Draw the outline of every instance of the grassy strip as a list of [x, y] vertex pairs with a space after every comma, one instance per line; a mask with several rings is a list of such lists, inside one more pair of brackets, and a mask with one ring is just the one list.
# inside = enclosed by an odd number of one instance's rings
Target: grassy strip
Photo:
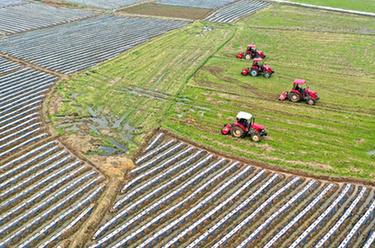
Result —
[[369, 12], [375, 12], [375, 2], [372, 0], [290, 0], [293, 2], [304, 3], [308, 4], [326, 6], [330, 7], [341, 8], [351, 10], [355, 10]]
[[375, 35], [375, 25], [374, 18], [352, 15], [331, 12], [319, 10], [301, 8], [282, 5], [272, 5], [274, 6], [251, 17], [246, 25], [251, 26], [263, 27], [272, 29], [287, 30], [322, 32], [348, 33], [359, 34], [366, 34]]

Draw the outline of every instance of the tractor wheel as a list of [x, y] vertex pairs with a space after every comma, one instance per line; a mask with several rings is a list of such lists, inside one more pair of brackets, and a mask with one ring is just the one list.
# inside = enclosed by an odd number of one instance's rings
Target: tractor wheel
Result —
[[244, 132], [240, 127], [236, 126], [234, 126], [231, 130], [231, 135], [234, 137], [239, 138], [243, 137], [244, 133]]
[[256, 77], [258, 75], [258, 71], [256, 70], [251, 70], [250, 73], [251, 76]]
[[315, 103], [316, 102], [312, 99], [309, 99], [305, 102], [309, 105], [314, 105]]
[[261, 136], [257, 133], [252, 133], [251, 136], [252, 141], [257, 142], [259, 142], [261, 140]]
[[271, 74], [267, 72], [265, 74], [264, 72], [264, 77], [268, 79], [269, 78], [271, 77]]
[[295, 102], [299, 102], [301, 99], [300, 95], [299, 95], [296, 93], [290, 93], [289, 96], [290, 101]]
[[251, 55], [250, 54], [246, 54], [245, 59], [247, 60], [251, 60]]

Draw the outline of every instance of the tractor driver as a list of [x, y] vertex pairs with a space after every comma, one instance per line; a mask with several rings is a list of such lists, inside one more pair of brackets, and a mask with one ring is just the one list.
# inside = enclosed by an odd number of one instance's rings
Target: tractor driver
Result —
[[245, 127], [246, 128], [247, 128], [249, 124], [247, 120], [245, 119], [240, 119], [236, 118], [238, 123], [239, 123]]
[[304, 93], [304, 88], [301, 87], [297, 84], [295, 88], [295, 89], [301, 93], [301, 95], [304, 95], [305, 91]]
[[247, 54], [251, 54], [251, 55], [253, 58], [256, 54], [256, 50], [255, 45], [250, 44], [249, 46], [248, 44], [247, 53]]
[[256, 50], [255, 45], [251, 44], [249, 46], [248, 44], [248, 49], [247, 50], [251, 52], [255, 52]]
[[256, 66], [257, 67], [261, 70], [263, 66], [263, 64], [259, 62], [257, 62], [259, 61], [255, 59], [254, 61], [253, 59], [253, 66]]

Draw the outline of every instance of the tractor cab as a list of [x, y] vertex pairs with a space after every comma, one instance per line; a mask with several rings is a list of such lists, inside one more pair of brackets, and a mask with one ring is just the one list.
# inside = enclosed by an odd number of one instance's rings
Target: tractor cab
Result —
[[252, 114], [245, 112], [239, 112], [236, 117], [236, 122], [232, 124], [225, 124], [221, 131], [223, 135], [231, 134], [233, 137], [240, 138], [248, 136], [250, 136], [253, 141], [255, 142], [259, 142], [263, 136], [267, 136], [267, 134], [264, 126], [255, 123], [255, 118]]
[[255, 58], [254, 57], [252, 66], [255, 67], [262, 67], [263, 65], [263, 59], [261, 58]]
[[247, 47], [247, 51], [254, 52], [256, 52], [256, 45], [254, 44], [249, 44]]
[[305, 93], [305, 88], [302, 87], [302, 85], [306, 84], [306, 80], [300, 79], [296, 79], [295, 81], [294, 79], [292, 90], [293, 91], [299, 92], [302, 95], [306, 94]]
[[236, 121], [235, 125], [239, 125], [242, 129], [246, 131], [249, 130], [249, 129], [254, 122], [254, 118], [255, 119], [252, 114], [244, 112], [239, 112], [236, 117]]

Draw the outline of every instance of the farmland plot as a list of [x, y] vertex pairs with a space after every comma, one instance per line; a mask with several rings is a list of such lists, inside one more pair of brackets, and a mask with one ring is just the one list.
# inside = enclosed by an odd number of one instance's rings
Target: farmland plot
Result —
[[206, 18], [206, 20], [214, 22], [219, 22], [230, 23], [235, 21], [243, 17], [251, 14], [256, 12], [257, 11], [270, 5], [270, 3], [269, 2], [254, 0], [241, 0], [231, 4], [219, 9]]
[[97, 64], [156, 36], [177, 28], [184, 26], [188, 22], [164, 20], [151, 18], [104, 16], [85, 20], [78, 23], [74, 23], [56, 26], [48, 29], [38, 30], [7, 38], [0, 41], [0, 50], [43, 67], [63, 73], [69, 74]]
[[34, 143], [48, 137], [42, 126], [42, 122], [40, 118], [39, 112], [43, 98], [51, 85], [56, 81], [56, 77], [28, 68], [22, 67], [13, 62], [1, 58], [0, 61], [0, 77], [0, 159], [7, 157], [24, 148], [29, 146]]
[[22, 4], [26, 4], [27, 2], [23, 0], [2, 0], [0, 3], [0, 8], [11, 6], [22, 5]]
[[236, 0], [208, 0], [204, 1], [200, 0], [156, 0], [156, 3], [160, 4], [173, 5], [189, 7], [204, 8], [212, 9], [221, 7], [226, 5], [227, 4], [234, 2]]
[[37, 244], [46, 247], [60, 238], [88, 217], [101, 193], [104, 189], [103, 177], [91, 167], [79, 161], [58, 145], [57, 141], [48, 141], [1, 165], [0, 169], [5, 172], [0, 175], [0, 194], [1, 198], [0, 207], [1, 211], [0, 220], [0, 247], [13, 247], [17, 244], [21, 247], [32, 247]]
[[118, 8], [122, 6], [132, 5], [142, 1], [143, 0], [66, 0], [64, 1], [78, 4], [91, 6], [100, 8], [111, 9]]
[[328, 244], [341, 247], [369, 245], [373, 242], [375, 195], [374, 188], [357, 185], [329, 183], [318, 180], [282, 174], [258, 168], [221, 157], [159, 132], [136, 160], [137, 167], [129, 173], [130, 178], [125, 184], [112, 208], [111, 215], [96, 231], [89, 247], [125, 247], [130, 245], [138, 247], [209, 247], [252, 247], [256, 246], [275, 247], [296, 247], [302, 245], [310, 247], [321, 247]]
[[94, 13], [88, 11], [72, 9], [57, 8], [50, 6], [42, 4], [37, 4], [32, 3], [28, 4], [20, 5], [0, 9], [0, 32], [3, 32], [7, 34], [11, 34], [19, 32], [42, 28], [65, 23], [81, 19], [87, 18], [94, 15]]
[[0, 247], [13, 247], [17, 245], [21, 247], [32, 247], [38, 243], [41, 247], [46, 247], [59, 240], [88, 217], [101, 193], [104, 189], [102, 182], [104, 178], [96, 170], [80, 161], [47, 134], [43, 127], [39, 112], [44, 95], [50, 86], [56, 81], [55, 77], [17, 64], [0, 57], [0, 200]]
[[10, 61], [4, 58], [0, 57], [0, 75], [2, 75], [9, 72], [20, 68], [20, 65], [12, 61]]

